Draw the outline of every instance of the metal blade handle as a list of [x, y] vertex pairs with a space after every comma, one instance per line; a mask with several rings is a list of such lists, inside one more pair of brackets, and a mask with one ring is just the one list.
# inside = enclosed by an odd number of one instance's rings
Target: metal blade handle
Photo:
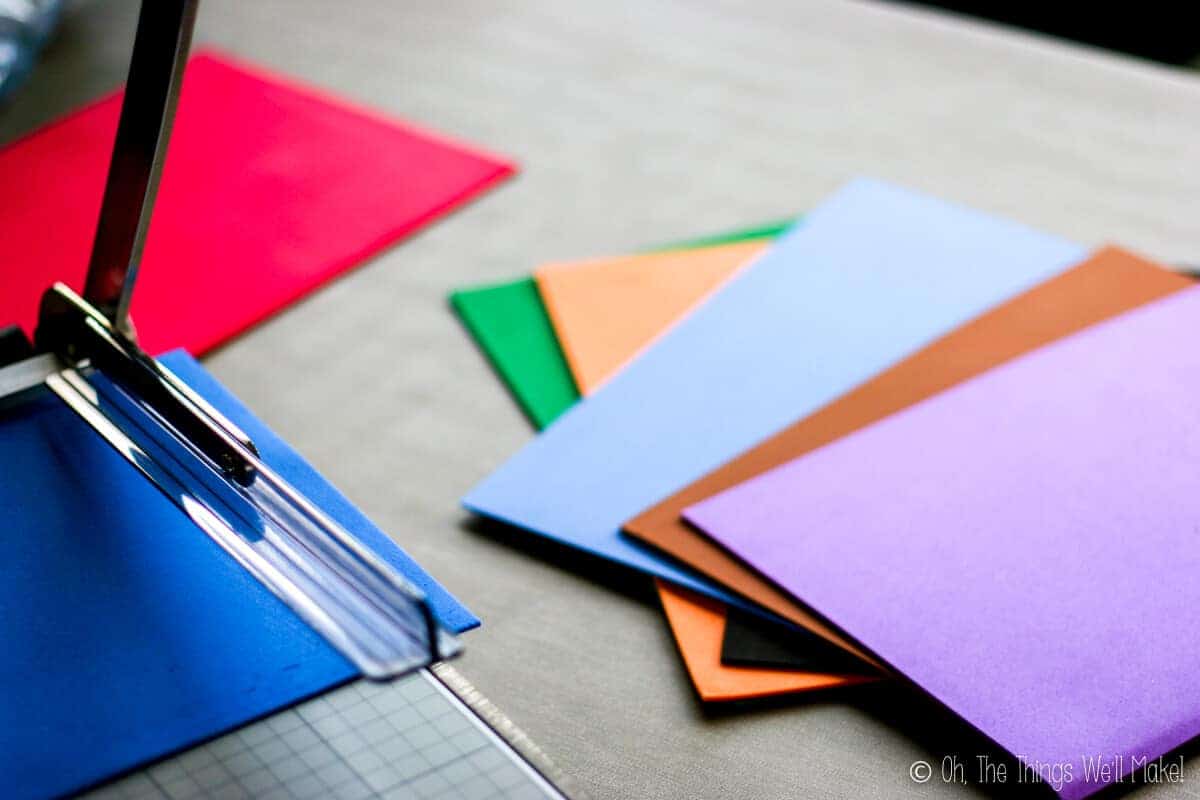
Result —
[[144, 0], [140, 12], [131, 62], [83, 296], [119, 329], [127, 332], [129, 307], [168, 145], [174, 113], [191, 38], [198, 0]]

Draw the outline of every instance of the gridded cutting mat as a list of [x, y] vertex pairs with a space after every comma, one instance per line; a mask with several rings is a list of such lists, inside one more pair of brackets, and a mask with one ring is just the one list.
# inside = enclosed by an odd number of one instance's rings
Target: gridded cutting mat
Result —
[[529, 800], [564, 797], [438, 680], [424, 670], [391, 684], [356, 682], [250, 725], [87, 794], [89, 800], [185, 800], [199, 798], [283, 800], [389, 798], [441, 798]]

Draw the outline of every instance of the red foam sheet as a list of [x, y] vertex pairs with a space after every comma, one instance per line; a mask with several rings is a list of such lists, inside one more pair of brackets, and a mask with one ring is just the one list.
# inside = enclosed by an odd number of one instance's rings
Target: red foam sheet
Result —
[[[188, 64], [173, 133], [131, 312], [144, 348], [153, 353], [181, 345], [196, 354], [211, 349], [515, 171], [503, 160], [321, 94], [210, 52], [195, 56]], [[82, 290], [122, 98], [116, 92], [0, 150], [0, 325], [15, 321], [32, 332], [40, 293], [57, 279]]]

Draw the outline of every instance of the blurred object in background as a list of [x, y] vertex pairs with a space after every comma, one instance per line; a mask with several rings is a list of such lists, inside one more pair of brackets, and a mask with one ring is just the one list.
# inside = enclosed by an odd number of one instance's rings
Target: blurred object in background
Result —
[[1168, 64], [1185, 65], [1200, 60], [1200, 28], [1188, 22], [1193, 14], [1190, 4], [1156, 3], [1133, 10], [1125, 4], [1089, 4], [1084, 7], [1067, 3], [1023, 4], [1002, 0], [917, 0], [919, 3], [988, 19]]
[[23, 81], [28, 74], [36, 57], [57, 23], [64, 0], [0, 0], [0, 103], [4, 102]]

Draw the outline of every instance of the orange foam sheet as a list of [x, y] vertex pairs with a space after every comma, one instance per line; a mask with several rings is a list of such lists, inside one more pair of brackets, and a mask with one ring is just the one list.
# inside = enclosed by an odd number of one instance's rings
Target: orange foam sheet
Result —
[[590, 394], [671, 325], [770, 244], [759, 240], [712, 247], [545, 265], [535, 272], [538, 287], [573, 375], [582, 394]]
[[720, 655], [726, 618], [726, 607], [721, 603], [656, 579], [656, 584], [663, 607], [677, 641], [687, 672], [701, 698], [706, 701], [744, 700], [781, 694], [828, 689], [871, 680], [869, 676], [831, 675], [798, 671], [728, 666], [721, 664]]

